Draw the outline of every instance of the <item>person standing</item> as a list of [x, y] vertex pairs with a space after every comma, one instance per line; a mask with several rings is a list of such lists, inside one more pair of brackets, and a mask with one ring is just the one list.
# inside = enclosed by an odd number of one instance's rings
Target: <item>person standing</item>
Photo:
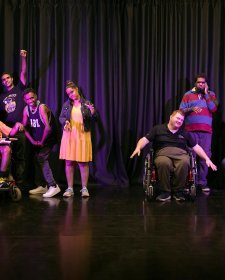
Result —
[[[48, 161], [50, 153], [53, 147], [57, 143], [57, 138], [54, 129], [54, 117], [50, 109], [44, 104], [40, 103], [37, 97], [35, 90], [31, 88], [24, 89], [24, 100], [27, 105], [24, 109], [23, 114], [23, 123], [26, 136], [31, 143], [33, 147], [36, 159], [41, 168], [44, 178], [46, 182], [44, 184], [37, 182], [37, 175], [35, 184], [36, 182], [37, 187], [29, 191], [30, 194], [43, 194], [43, 197], [53, 197], [61, 191], [55, 180], [51, 169]], [[47, 188], [45, 186], [47, 181]]]
[[[209, 90], [207, 78], [205, 74], [198, 74], [195, 79], [195, 85], [192, 89], [185, 93], [180, 104], [179, 108], [185, 115], [185, 129], [190, 132], [192, 136], [196, 141], [204, 150], [209, 158], [211, 157], [212, 128], [212, 115], [217, 109], [218, 104], [215, 93], [213, 91]], [[209, 192], [210, 188], [208, 187], [207, 182], [208, 167], [203, 159], [197, 157], [197, 165], [198, 171], [197, 182], [197, 186], [204, 192]]]
[[[1, 119], [7, 126], [12, 127], [18, 122], [22, 122], [23, 111], [25, 104], [23, 98], [23, 91], [25, 88], [26, 82], [27, 62], [26, 64], [27, 50], [20, 50], [21, 62], [21, 68], [20, 79], [19, 83], [15, 86], [12, 75], [8, 72], [2, 73], [1, 78], [2, 84], [4, 87], [4, 92], [0, 94], [0, 115]], [[23, 132], [19, 131], [16, 135], [17, 141], [14, 142], [12, 146], [12, 152], [14, 160], [13, 173], [18, 187], [21, 188], [23, 187], [23, 181], [25, 165], [25, 136]]]
[[92, 160], [92, 153], [91, 130], [91, 121], [96, 112], [93, 104], [89, 101], [84, 98], [78, 86], [71, 81], [67, 81], [66, 86], [66, 92], [69, 98], [63, 105], [59, 119], [59, 120], [62, 125], [63, 129], [63, 133], [61, 141], [60, 152], [59, 158], [65, 160], [65, 170], [67, 182], [67, 188], [63, 195], [63, 196], [68, 197], [74, 195], [73, 187], [74, 181], [74, 165], [76, 161], [80, 171], [82, 187], [81, 192], [81, 197], [89, 197], [89, 193], [87, 187], [89, 175], [89, 164]]

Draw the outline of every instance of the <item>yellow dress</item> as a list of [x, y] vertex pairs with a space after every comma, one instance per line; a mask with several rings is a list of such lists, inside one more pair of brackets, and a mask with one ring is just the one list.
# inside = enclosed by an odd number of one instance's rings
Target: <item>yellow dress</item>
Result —
[[91, 136], [91, 132], [85, 132], [84, 129], [82, 113], [81, 114], [81, 109], [82, 108], [73, 106], [71, 113], [71, 117], [70, 121], [71, 127], [71, 131], [68, 131], [64, 130], [63, 133], [61, 141], [59, 158], [62, 159], [81, 162], [87, 162], [92, 161], [92, 149]]

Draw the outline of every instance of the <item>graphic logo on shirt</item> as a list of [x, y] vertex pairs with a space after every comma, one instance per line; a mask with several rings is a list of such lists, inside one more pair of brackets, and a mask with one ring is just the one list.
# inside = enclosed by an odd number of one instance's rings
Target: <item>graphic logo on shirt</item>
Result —
[[35, 127], [40, 127], [40, 125], [38, 119], [30, 119], [30, 123], [31, 127], [37, 128]]
[[16, 94], [10, 94], [10, 95], [6, 97], [3, 101], [5, 105], [5, 111], [8, 113], [14, 112], [16, 108]]

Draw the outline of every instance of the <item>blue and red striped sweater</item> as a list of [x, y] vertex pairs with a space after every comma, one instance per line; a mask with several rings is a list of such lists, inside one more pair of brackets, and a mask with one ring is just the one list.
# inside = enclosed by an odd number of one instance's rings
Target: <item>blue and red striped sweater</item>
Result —
[[[185, 113], [185, 129], [188, 131], [200, 131], [212, 133], [212, 113], [216, 111], [218, 103], [214, 92], [209, 90], [208, 94], [202, 94], [197, 92], [195, 88], [193, 88], [193, 89], [185, 93], [182, 99], [179, 109]], [[193, 111], [193, 107], [198, 107], [202, 109], [201, 112], [197, 112]]]

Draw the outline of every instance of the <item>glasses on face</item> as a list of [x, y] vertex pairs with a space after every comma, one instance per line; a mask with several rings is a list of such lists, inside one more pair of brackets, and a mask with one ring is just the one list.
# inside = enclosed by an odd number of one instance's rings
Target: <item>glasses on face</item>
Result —
[[195, 83], [201, 84], [199, 83], [205, 84], [207, 82], [203, 81], [198, 81]]

